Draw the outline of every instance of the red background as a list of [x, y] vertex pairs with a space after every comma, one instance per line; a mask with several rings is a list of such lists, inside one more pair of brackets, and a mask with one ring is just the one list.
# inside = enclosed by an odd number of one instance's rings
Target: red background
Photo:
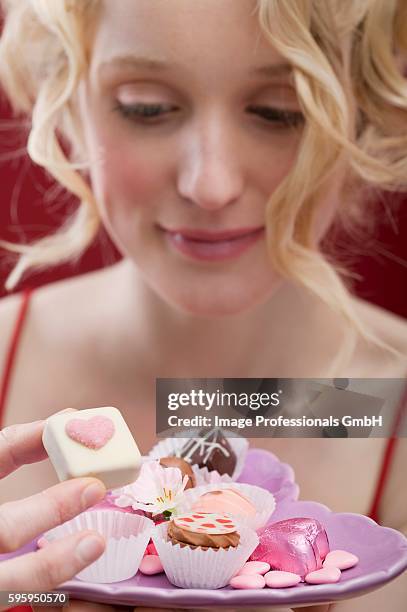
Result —
[[[21, 123], [10, 129], [5, 121], [10, 119], [10, 110], [3, 98], [0, 102], [0, 180], [1, 194], [0, 217], [0, 239], [27, 242], [51, 232], [59, 226], [76, 204], [73, 198], [65, 193], [60, 193], [55, 200], [55, 185], [39, 167], [33, 166], [24, 151], [26, 136]], [[367, 237], [363, 244], [353, 242], [342, 233], [338, 237], [342, 253], [351, 254], [353, 269], [362, 278], [354, 284], [356, 292], [362, 297], [407, 318], [406, 266], [407, 254], [406, 240], [407, 220], [407, 198], [403, 198], [392, 218], [384, 212], [384, 208], [378, 208], [379, 223], [374, 240]], [[112, 263], [120, 257], [103, 231], [99, 238], [77, 263], [57, 267], [44, 272], [27, 275], [15, 291], [28, 286], [34, 287], [66, 277], [83, 273]], [[0, 251], [0, 296], [5, 295], [4, 282], [14, 260], [9, 255]]]

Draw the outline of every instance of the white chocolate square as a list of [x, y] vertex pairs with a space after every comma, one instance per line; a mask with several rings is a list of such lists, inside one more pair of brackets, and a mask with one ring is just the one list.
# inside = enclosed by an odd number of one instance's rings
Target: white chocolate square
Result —
[[[113, 407], [100, 407], [75, 411], [54, 415], [48, 418], [45, 424], [42, 441], [60, 481], [77, 477], [91, 476], [100, 479], [105, 485], [108, 490], [120, 487], [135, 481], [138, 476], [142, 462], [140, 453], [136, 443], [128, 427], [119, 410]], [[105, 422], [114, 432], [106, 442], [99, 442], [102, 446], [98, 448], [95, 436], [96, 421], [89, 421], [95, 417], [107, 417], [111, 422]], [[65, 428], [71, 420], [81, 420], [85, 423], [70, 423], [68, 430], [79, 430], [69, 436]], [[79, 440], [75, 439], [71, 436], [76, 436]], [[102, 435], [104, 430], [102, 426]]]

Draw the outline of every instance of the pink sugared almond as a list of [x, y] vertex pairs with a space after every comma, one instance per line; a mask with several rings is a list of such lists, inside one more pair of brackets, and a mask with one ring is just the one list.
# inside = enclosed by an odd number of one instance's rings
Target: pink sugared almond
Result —
[[338, 568], [331, 566], [326, 566], [321, 569], [314, 571], [310, 573], [305, 576], [305, 582], [312, 584], [327, 584], [334, 583], [338, 582], [341, 576], [341, 572]]
[[238, 589], [261, 589], [265, 587], [265, 580], [263, 576], [259, 574], [245, 574], [243, 575], [237, 575], [232, 578], [229, 583], [233, 588]]
[[341, 570], [349, 569], [353, 567], [357, 564], [359, 560], [357, 556], [347, 551], [341, 550], [334, 550], [328, 553], [323, 563], [324, 567], [332, 566], [337, 568]]
[[267, 562], [250, 561], [245, 563], [245, 564], [237, 574], [238, 575], [247, 575], [258, 574], [263, 575], [270, 570], [270, 566]]
[[274, 570], [276, 571], [271, 571], [265, 574], [264, 579], [265, 577], [266, 586], [272, 588], [283, 588], [295, 586], [301, 581], [301, 577], [297, 574], [290, 572], [282, 571]]
[[140, 572], [146, 575], [152, 575], [160, 573], [164, 571], [161, 561], [157, 555], [145, 555], [142, 560], [139, 567]]

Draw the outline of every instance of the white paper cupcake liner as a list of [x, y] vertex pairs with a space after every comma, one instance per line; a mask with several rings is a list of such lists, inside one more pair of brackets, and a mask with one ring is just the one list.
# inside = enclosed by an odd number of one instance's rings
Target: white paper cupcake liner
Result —
[[[196, 465], [192, 467], [197, 480], [196, 483], [198, 486], [202, 484], [209, 484], [217, 482], [227, 482], [236, 481], [239, 477], [243, 469], [249, 445], [248, 440], [243, 437], [227, 437], [229, 443], [236, 456], [236, 465], [233, 473], [231, 477], [226, 474], [221, 475], [216, 471], [208, 471], [207, 467], [200, 468]], [[153, 459], [157, 459], [174, 455], [179, 450], [195, 435], [200, 432], [194, 430], [189, 438], [179, 437], [166, 438], [157, 443], [150, 451], [148, 456]], [[225, 435], [233, 432], [228, 432], [228, 430], [224, 430]]]
[[137, 573], [142, 558], [154, 528], [154, 523], [146, 517], [118, 511], [113, 510], [100, 510], [86, 511], [73, 519], [47, 532], [44, 536], [49, 540], [58, 539], [73, 533], [87, 529], [92, 529], [103, 535], [106, 541], [105, 551], [97, 560], [76, 575], [78, 579], [88, 582], [97, 583], [111, 583], [129, 579]]
[[183, 588], [217, 589], [226, 586], [230, 580], [243, 566], [258, 544], [259, 539], [255, 531], [236, 523], [240, 538], [239, 544], [236, 548], [220, 549], [215, 550], [198, 548], [193, 549], [188, 546], [182, 547], [178, 544], [174, 545], [168, 539], [167, 533], [168, 523], [163, 523], [155, 527], [152, 538], [168, 579], [174, 585]]
[[207, 467], [203, 467], [201, 468], [197, 465], [192, 465], [191, 467], [195, 477], [195, 486], [199, 486], [207, 484], [232, 483], [233, 481], [232, 477], [227, 474], [219, 474], [218, 470], [209, 471]]
[[257, 531], [266, 524], [276, 508], [276, 504], [274, 496], [267, 490], [257, 486], [241, 483], [222, 483], [218, 484], [210, 484], [197, 487], [188, 490], [184, 492], [184, 500], [178, 512], [189, 512], [192, 506], [198, 499], [202, 495], [210, 491], [225, 489], [232, 489], [237, 491], [249, 500], [254, 505], [257, 510], [256, 515], [252, 516], [233, 515], [234, 520], [245, 526]]

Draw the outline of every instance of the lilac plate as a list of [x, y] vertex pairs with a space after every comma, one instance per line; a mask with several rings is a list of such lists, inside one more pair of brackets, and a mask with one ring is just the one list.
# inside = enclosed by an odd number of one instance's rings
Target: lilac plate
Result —
[[90, 584], [75, 580], [65, 583], [62, 588], [73, 596], [89, 600], [115, 604], [134, 605], [144, 605], [160, 607], [194, 607], [267, 606], [280, 605], [289, 606], [332, 602], [362, 594], [380, 587], [407, 569], [407, 540], [399, 531], [378, 526], [373, 520], [361, 515], [332, 513], [327, 507], [314, 502], [288, 501], [282, 503], [273, 516], [273, 521], [296, 516], [316, 518], [325, 526], [332, 549], [344, 549], [355, 553], [360, 559], [358, 565], [351, 569], [343, 571], [340, 581], [336, 584], [314, 585], [301, 584], [294, 587], [282, 589], [234, 590], [229, 587], [217, 590], [183, 589], [172, 586], [163, 574], [156, 576], [144, 576], [139, 573], [132, 579], [114, 584]]
[[[315, 518], [321, 521], [327, 532], [331, 549], [344, 549], [356, 554], [360, 560], [354, 568], [344, 571], [339, 582], [335, 584], [315, 585], [302, 584], [284, 589], [234, 590], [229, 587], [217, 590], [193, 589], [181, 589], [170, 584], [164, 574], [156, 576], [144, 576], [139, 573], [132, 579], [112, 584], [94, 584], [73, 580], [65, 583], [59, 588], [78, 598], [98, 602], [136, 606], [196, 608], [203, 607], [259, 606], [292, 606], [331, 602], [356, 596], [378, 588], [402, 573], [407, 567], [407, 539], [399, 532], [392, 529], [381, 527], [365, 516], [347, 513], [341, 514], [332, 513], [327, 507], [314, 502], [296, 501], [298, 488], [293, 481], [293, 473], [290, 467], [281, 464], [281, 480], [268, 471], [275, 468], [277, 459], [265, 451], [253, 449], [248, 454], [246, 466], [239, 480], [266, 487], [274, 493], [278, 501], [271, 522], [298, 516]], [[18, 555], [33, 549], [36, 544], [32, 543], [10, 555], [0, 555], [0, 559]], [[275, 487], [279, 481], [282, 491]]]
[[262, 449], [249, 449], [247, 455], [244, 467], [237, 481], [258, 486], [268, 490], [274, 495], [277, 506], [284, 501], [293, 501], [298, 499], [299, 493], [299, 487], [295, 480], [295, 475], [292, 467], [289, 464], [281, 463], [277, 456], [270, 452]]

